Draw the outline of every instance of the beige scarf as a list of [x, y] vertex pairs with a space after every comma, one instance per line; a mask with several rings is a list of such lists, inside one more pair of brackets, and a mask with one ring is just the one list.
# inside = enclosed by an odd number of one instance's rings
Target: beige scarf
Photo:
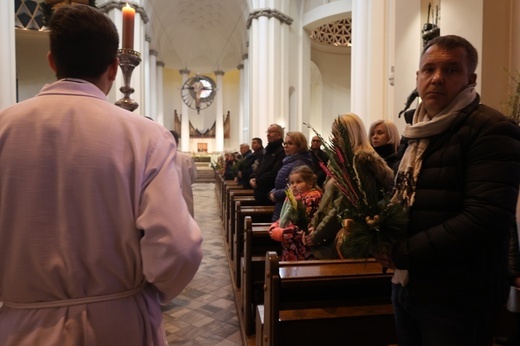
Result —
[[[403, 133], [403, 137], [408, 138], [408, 146], [401, 160], [395, 180], [392, 202], [396, 202], [409, 206], [413, 205], [415, 194], [415, 188], [418, 176], [421, 170], [423, 155], [427, 147], [432, 136], [445, 132], [455, 121], [457, 116], [461, 115], [460, 111], [473, 102], [476, 96], [475, 84], [471, 84], [460, 92], [452, 102], [441, 112], [432, 118], [427, 114], [422, 102], [414, 113], [413, 121], [413, 125], [406, 125]], [[392, 281], [395, 284], [401, 284], [403, 287], [407, 285], [409, 279], [408, 270], [399, 269], [395, 269]]]
[[415, 191], [415, 187], [422, 165], [423, 155], [429, 143], [431, 137], [444, 132], [448, 129], [460, 114], [460, 111], [470, 104], [476, 98], [475, 84], [471, 84], [460, 92], [450, 104], [442, 111], [432, 118], [427, 114], [422, 102], [414, 113], [413, 121], [413, 125], [407, 124], [403, 132], [403, 137], [408, 138], [408, 146], [401, 160], [395, 180], [394, 189], [393, 202], [398, 202], [410, 206], [414, 204]]

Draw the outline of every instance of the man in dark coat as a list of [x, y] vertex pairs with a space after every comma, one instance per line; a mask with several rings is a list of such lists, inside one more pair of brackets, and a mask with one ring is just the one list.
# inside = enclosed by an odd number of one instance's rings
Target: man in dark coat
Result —
[[510, 228], [514, 224], [520, 174], [520, 127], [496, 110], [481, 104], [475, 88], [478, 55], [474, 47], [466, 40], [456, 35], [437, 37], [424, 46], [417, 75], [417, 89], [422, 100], [414, 115], [412, 124], [405, 127], [403, 136], [409, 140], [398, 169], [393, 200], [409, 207], [409, 220], [406, 239], [397, 242], [388, 254], [375, 256], [384, 265], [394, 269], [392, 297], [399, 345], [492, 345], [494, 325], [507, 297], [507, 247]]
[[238, 184], [243, 185], [244, 185], [244, 179], [243, 172], [249, 165], [249, 161], [250, 161], [253, 154], [252, 150], [250, 148], [249, 144], [245, 143], [241, 143], [239, 148], [240, 154], [240, 159], [236, 162], [235, 167], [236, 172], [235, 173], [235, 180]]
[[251, 175], [250, 184], [254, 189], [255, 200], [264, 205], [272, 205], [273, 203], [269, 198], [268, 193], [274, 188], [276, 176], [282, 165], [282, 160], [284, 159], [285, 155], [283, 147], [283, 138], [284, 132], [282, 126], [275, 124], [273, 124], [268, 127], [267, 134], [268, 144], [265, 148], [263, 157], [259, 164], [256, 172]]
[[252, 139], [251, 147], [253, 150], [252, 154], [248, 155], [247, 160], [245, 160], [241, 173], [242, 177], [241, 178], [241, 183], [243, 187], [247, 189], [251, 189], [250, 180], [251, 175], [255, 172], [263, 156], [264, 150], [261, 138], [256, 137]]

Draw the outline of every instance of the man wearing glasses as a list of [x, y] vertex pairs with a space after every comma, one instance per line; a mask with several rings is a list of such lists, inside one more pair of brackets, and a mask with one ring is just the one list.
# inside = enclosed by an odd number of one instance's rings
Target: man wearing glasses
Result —
[[268, 145], [264, 148], [264, 154], [259, 164], [257, 171], [251, 176], [250, 183], [254, 190], [255, 199], [260, 203], [264, 205], [272, 205], [273, 203], [269, 198], [268, 194], [274, 187], [276, 176], [282, 165], [282, 160], [284, 159], [285, 155], [283, 147], [283, 139], [284, 129], [279, 125], [273, 124], [268, 127], [267, 134]]

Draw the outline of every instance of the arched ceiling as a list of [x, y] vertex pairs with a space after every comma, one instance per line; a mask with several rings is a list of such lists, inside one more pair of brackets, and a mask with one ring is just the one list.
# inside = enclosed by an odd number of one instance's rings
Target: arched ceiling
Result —
[[246, 53], [247, 35], [246, 23], [249, 12], [247, 0], [148, 0], [144, 8], [149, 18], [149, 30], [151, 38], [150, 48], [158, 51], [158, 60], [163, 61], [169, 69], [188, 69], [193, 73], [206, 73], [218, 70], [227, 71], [235, 69], [242, 61], [242, 55]]

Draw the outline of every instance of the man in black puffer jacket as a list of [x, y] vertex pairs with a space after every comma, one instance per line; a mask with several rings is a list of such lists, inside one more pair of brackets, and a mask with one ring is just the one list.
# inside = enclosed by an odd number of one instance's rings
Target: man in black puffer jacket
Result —
[[251, 175], [250, 184], [254, 189], [254, 196], [256, 201], [265, 205], [270, 205], [274, 204], [269, 198], [269, 192], [275, 187], [275, 180], [278, 172], [282, 166], [282, 162], [285, 156], [283, 144], [284, 129], [279, 125], [273, 124], [268, 127], [267, 134], [268, 144], [264, 150], [264, 153], [260, 161], [256, 172]]
[[415, 345], [492, 345], [493, 331], [498, 312], [505, 302], [508, 290], [507, 273], [507, 247], [510, 227], [514, 222], [520, 175], [520, 127], [499, 112], [479, 103], [480, 99], [474, 88], [476, 79], [477, 53], [474, 47], [461, 37], [451, 35], [438, 37], [427, 44], [422, 52], [417, 79], [417, 89], [422, 100], [414, 115], [412, 125], [406, 125], [403, 135], [409, 141], [399, 166], [393, 200], [409, 206], [409, 222], [406, 239], [395, 244], [390, 254], [377, 258], [383, 265], [396, 269], [393, 280], [393, 300], [399, 346]]

